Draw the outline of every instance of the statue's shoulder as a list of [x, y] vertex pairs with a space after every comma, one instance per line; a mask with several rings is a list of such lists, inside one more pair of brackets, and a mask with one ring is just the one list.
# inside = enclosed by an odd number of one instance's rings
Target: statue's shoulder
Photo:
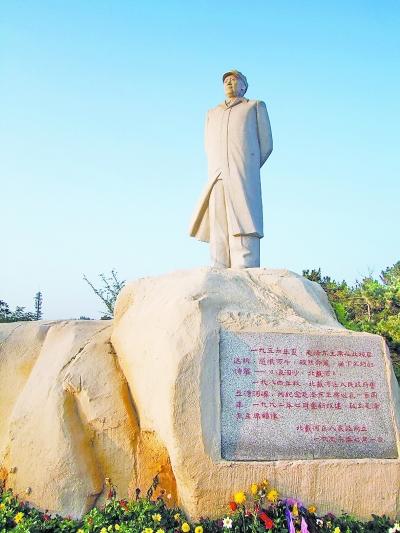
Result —
[[226, 110], [226, 106], [224, 102], [222, 103], [217, 105], [207, 110], [206, 115], [206, 119], [207, 121], [214, 120], [218, 120], [218, 119], [224, 112]]
[[248, 102], [246, 102], [250, 105], [257, 106], [266, 106], [265, 102], [261, 100], [248, 100]]
[[222, 109], [226, 109], [226, 105], [225, 102], [222, 102], [217, 105], [211, 108], [206, 112], [209, 113], [213, 113], [221, 110]]

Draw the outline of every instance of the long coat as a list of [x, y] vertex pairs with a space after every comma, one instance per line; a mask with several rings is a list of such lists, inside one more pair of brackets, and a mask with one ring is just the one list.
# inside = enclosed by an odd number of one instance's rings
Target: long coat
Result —
[[226, 204], [230, 224], [230, 232], [234, 235], [251, 235], [263, 237], [263, 219], [260, 174], [260, 169], [270, 155], [273, 147], [271, 129], [265, 102], [238, 98], [227, 106], [225, 102], [208, 111], [206, 118], [205, 133], [205, 146], [208, 162], [208, 182], [190, 224], [190, 235], [202, 241], [209, 242], [210, 238], [210, 229], [208, 207], [211, 191], [217, 179], [223, 179]]

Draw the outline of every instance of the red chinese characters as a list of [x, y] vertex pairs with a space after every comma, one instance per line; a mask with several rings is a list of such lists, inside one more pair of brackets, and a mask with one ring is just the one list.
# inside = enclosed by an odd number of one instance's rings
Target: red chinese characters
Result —
[[239, 353], [232, 358], [233, 367], [232, 371], [242, 385], [235, 390], [235, 416], [238, 421], [270, 421], [279, 420], [285, 417], [285, 412], [298, 411], [325, 412], [329, 411], [350, 412], [357, 410], [376, 410], [380, 409], [375, 381], [370, 379], [362, 380], [353, 378], [349, 373], [354, 368], [370, 369], [374, 367], [372, 352], [366, 351], [310, 349], [301, 349], [297, 347], [277, 346], [256, 346], [248, 348], [248, 353]]

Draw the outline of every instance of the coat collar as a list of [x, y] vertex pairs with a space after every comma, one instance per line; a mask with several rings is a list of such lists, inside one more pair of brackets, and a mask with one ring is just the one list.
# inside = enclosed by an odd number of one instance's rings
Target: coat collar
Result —
[[248, 99], [247, 99], [243, 97], [238, 97], [232, 100], [231, 100], [229, 104], [225, 103], [227, 102], [225, 101], [219, 105], [223, 108], [226, 109], [227, 109], [231, 108], [243, 102], [248, 102]]

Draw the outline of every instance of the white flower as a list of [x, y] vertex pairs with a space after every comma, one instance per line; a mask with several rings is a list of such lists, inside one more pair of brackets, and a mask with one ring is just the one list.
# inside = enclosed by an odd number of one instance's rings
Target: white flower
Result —
[[317, 525], [321, 527], [323, 526], [323, 520], [319, 519], [317, 519], [316, 522]]
[[388, 533], [393, 533], [400, 532], [400, 523], [395, 523], [393, 527], [394, 528], [389, 528]]
[[227, 517], [223, 519], [223, 527], [229, 529], [231, 529], [233, 523], [231, 518]]

